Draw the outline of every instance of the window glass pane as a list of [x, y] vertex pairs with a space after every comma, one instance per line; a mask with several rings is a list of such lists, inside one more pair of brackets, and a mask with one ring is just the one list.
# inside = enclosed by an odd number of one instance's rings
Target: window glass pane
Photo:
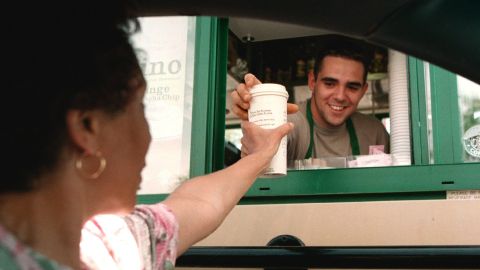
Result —
[[235, 127], [233, 128], [227, 128], [225, 131], [225, 140], [224, 163], [224, 167], [227, 167], [231, 165], [237, 161], [241, 158], [241, 139], [243, 135], [240, 127]]
[[460, 118], [461, 124], [463, 152], [463, 158], [464, 162], [480, 162], [480, 85], [477, 84], [458, 75], [457, 77], [459, 104], [461, 116]]
[[225, 137], [226, 141], [231, 142], [237, 149], [241, 149], [241, 139], [243, 135], [240, 127], [236, 127], [234, 128], [227, 128], [225, 131]]
[[132, 37], [143, 72], [147, 82], [147, 89], [144, 101], [146, 117], [149, 123], [152, 140], [146, 159], [146, 167], [142, 173], [143, 181], [139, 194], [148, 194], [169, 193], [184, 180], [189, 177], [190, 152], [192, 113], [193, 73], [195, 40], [195, 17], [146, 17], [140, 18], [141, 32]]
[[[377, 120], [390, 136], [390, 162], [383, 163], [368, 153], [359, 159], [346, 155], [328, 160], [320, 158], [314, 160], [290, 163], [288, 174], [279, 181], [259, 178], [246, 195], [245, 203], [284, 202], [304, 202], [356, 200], [364, 195], [370, 199], [390, 198], [391, 194], [399, 192], [402, 198], [410, 197], [443, 198], [445, 190], [478, 189], [478, 163], [461, 164], [463, 151], [460, 118], [463, 107], [458, 103], [457, 76], [447, 70], [387, 48], [369, 44], [375, 48], [374, 63], [369, 67], [367, 76], [368, 86], [356, 109], [361, 113]], [[261, 35], [262, 22], [254, 22], [243, 35], [234, 17], [230, 20], [226, 97], [225, 164], [229, 164], [236, 157], [241, 144], [240, 120], [232, 112], [230, 96], [248, 71], [264, 82], [283, 84], [289, 92], [289, 102], [298, 104], [312, 97], [312, 87], [309, 82], [309, 73], [315, 65], [316, 51], [322, 47], [322, 39], [330, 33], [303, 34], [301, 27], [291, 32], [290, 36], [275, 38], [275, 31], [267, 31], [274, 36], [266, 37]], [[397, 142], [406, 157], [401, 163], [395, 163], [395, 152], [393, 145]], [[375, 168], [354, 168], [351, 161], [358, 161], [356, 167], [371, 167]], [[343, 111], [340, 103], [332, 110]], [[474, 119], [479, 120], [477, 110], [472, 113]], [[303, 133], [310, 133], [306, 124]], [[394, 90], [400, 84], [402, 92]], [[401, 110], [395, 110], [394, 106], [400, 106]]]

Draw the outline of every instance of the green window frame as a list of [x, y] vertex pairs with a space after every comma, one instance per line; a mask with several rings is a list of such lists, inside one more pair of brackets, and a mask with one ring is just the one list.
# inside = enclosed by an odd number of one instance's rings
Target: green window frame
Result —
[[223, 150], [223, 146], [225, 128], [217, 128], [217, 123], [225, 123], [226, 81], [227, 53], [228, 31], [228, 20], [219, 18], [207, 17], [197, 17], [197, 23], [195, 67], [193, 109], [191, 157], [190, 170], [190, 177], [193, 177], [209, 173], [223, 168], [223, 161], [224, 157]]
[[[360, 201], [381, 200], [436, 199], [445, 199], [447, 190], [469, 190], [480, 189], [480, 163], [462, 163], [462, 152], [457, 91], [456, 75], [431, 64], [427, 66], [423, 61], [410, 57], [408, 58], [411, 119], [413, 158], [413, 165], [409, 166], [366, 168], [356, 168], [300, 171], [289, 171], [286, 177], [279, 179], [258, 179], [246, 195], [242, 202], [246, 204], [265, 203]], [[427, 124], [427, 99], [424, 89], [430, 83], [431, 93], [431, 101], [433, 141], [433, 157], [435, 164], [429, 164]], [[425, 78], [425, 66], [429, 69], [429, 78]]]
[[460, 121], [460, 114], [458, 100], [456, 75], [434, 65], [430, 65], [431, 95], [432, 109], [436, 112], [432, 112], [432, 116], [434, 151], [434, 159], [436, 164], [460, 163], [463, 162], [462, 157], [461, 132]]
[[[247, 204], [321, 202], [392, 200], [425, 199], [445, 199], [448, 190], [471, 190], [480, 189], [480, 163], [461, 163], [461, 153], [458, 104], [456, 94], [456, 75], [432, 65], [428, 65], [429, 77], [425, 75], [426, 62], [408, 56], [410, 100], [413, 158], [411, 166], [364, 168], [354, 168], [319, 170], [289, 171], [286, 177], [275, 179], [259, 178], [249, 190], [240, 203]], [[210, 17], [197, 17], [193, 116], [190, 177], [206, 174], [223, 168], [224, 154], [226, 64], [227, 54], [228, 20]], [[436, 164], [429, 164], [431, 159], [428, 146], [427, 115], [427, 99], [424, 89], [428, 83], [431, 88], [431, 108], [433, 132], [433, 158]], [[164, 198], [167, 194], [139, 196], [139, 202], [144, 203], [156, 202]]]
[[[412, 144], [413, 153], [411, 166], [401, 166], [369, 168], [348, 168], [320, 170], [289, 171], [287, 176], [277, 179], [259, 178], [250, 189], [242, 200], [242, 204], [322, 202], [389, 200], [424, 199], [445, 199], [448, 190], [461, 190], [480, 189], [480, 163], [462, 163], [462, 149], [460, 137], [460, 129], [458, 100], [456, 88], [456, 75], [445, 70], [412, 57], [408, 57]], [[431, 90], [430, 94], [433, 140], [433, 159], [435, 164], [430, 164], [430, 158], [428, 138], [427, 100], [425, 88], [428, 83]], [[223, 130], [226, 126], [222, 123], [216, 123], [218, 128]], [[425, 67], [429, 72], [425, 74]]]
[[[457, 91], [456, 75], [431, 64], [427, 66], [423, 61], [410, 57], [408, 58], [412, 140], [413, 161], [411, 166], [402, 166], [367, 168], [356, 168], [296, 171], [289, 171], [287, 176], [279, 179], [258, 179], [242, 200], [243, 204], [272, 203], [330, 202], [349, 201], [396, 200], [417, 199], [445, 199], [447, 190], [471, 190], [480, 189], [480, 163], [462, 163], [462, 152]], [[431, 104], [433, 143], [433, 157], [435, 164], [429, 164], [427, 120], [427, 99], [424, 88], [428, 82], [431, 88]], [[425, 67], [429, 68], [429, 78], [425, 78]]]

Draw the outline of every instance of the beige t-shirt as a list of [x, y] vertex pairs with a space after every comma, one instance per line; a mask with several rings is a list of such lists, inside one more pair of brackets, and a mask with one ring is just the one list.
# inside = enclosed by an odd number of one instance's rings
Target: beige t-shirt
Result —
[[[332, 157], [336, 157], [340, 156], [344, 157], [352, 155], [352, 149], [350, 143], [350, 139], [347, 128], [345, 123], [338, 127], [330, 129], [326, 128], [320, 128], [314, 124], [314, 145], [312, 153], [312, 158]], [[389, 135], [380, 121], [373, 117], [356, 112], [351, 117], [356, 134], [358, 139], [361, 155], [368, 155], [370, 146], [383, 145], [385, 153], [389, 153]], [[310, 132], [308, 120], [306, 116], [306, 102], [299, 103], [299, 112], [288, 116], [288, 121], [294, 123], [295, 127], [293, 131], [289, 133], [288, 138], [287, 154], [288, 160], [295, 160], [304, 159], [310, 143]]]

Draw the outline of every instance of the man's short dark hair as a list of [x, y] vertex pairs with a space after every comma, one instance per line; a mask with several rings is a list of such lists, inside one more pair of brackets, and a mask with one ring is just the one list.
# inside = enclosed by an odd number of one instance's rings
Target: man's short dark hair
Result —
[[361, 62], [364, 68], [364, 73], [363, 80], [365, 83], [367, 76], [368, 70], [373, 57], [373, 53], [374, 51], [372, 46], [360, 40], [355, 39], [339, 35], [330, 35], [326, 35], [321, 38], [319, 42], [321, 43], [317, 54], [316, 63], [314, 70], [314, 75], [316, 79], [321, 67], [323, 60], [326, 56], [335, 56], [353, 60], [356, 61]]

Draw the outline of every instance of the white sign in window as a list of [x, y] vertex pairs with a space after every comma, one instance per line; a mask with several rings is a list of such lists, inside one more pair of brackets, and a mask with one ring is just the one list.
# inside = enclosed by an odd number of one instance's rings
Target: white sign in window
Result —
[[147, 82], [147, 89], [144, 100], [146, 117], [149, 124], [152, 141], [146, 159], [147, 164], [142, 173], [142, 184], [138, 194], [148, 194], [169, 193], [183, 181], [189, 177], [192, 108], [193, 74], [195, 38], [195, 17], [146, 17], [140, 19], [141, 31], [132, 37], [132, 41], [136, 50], [137, 56]]

